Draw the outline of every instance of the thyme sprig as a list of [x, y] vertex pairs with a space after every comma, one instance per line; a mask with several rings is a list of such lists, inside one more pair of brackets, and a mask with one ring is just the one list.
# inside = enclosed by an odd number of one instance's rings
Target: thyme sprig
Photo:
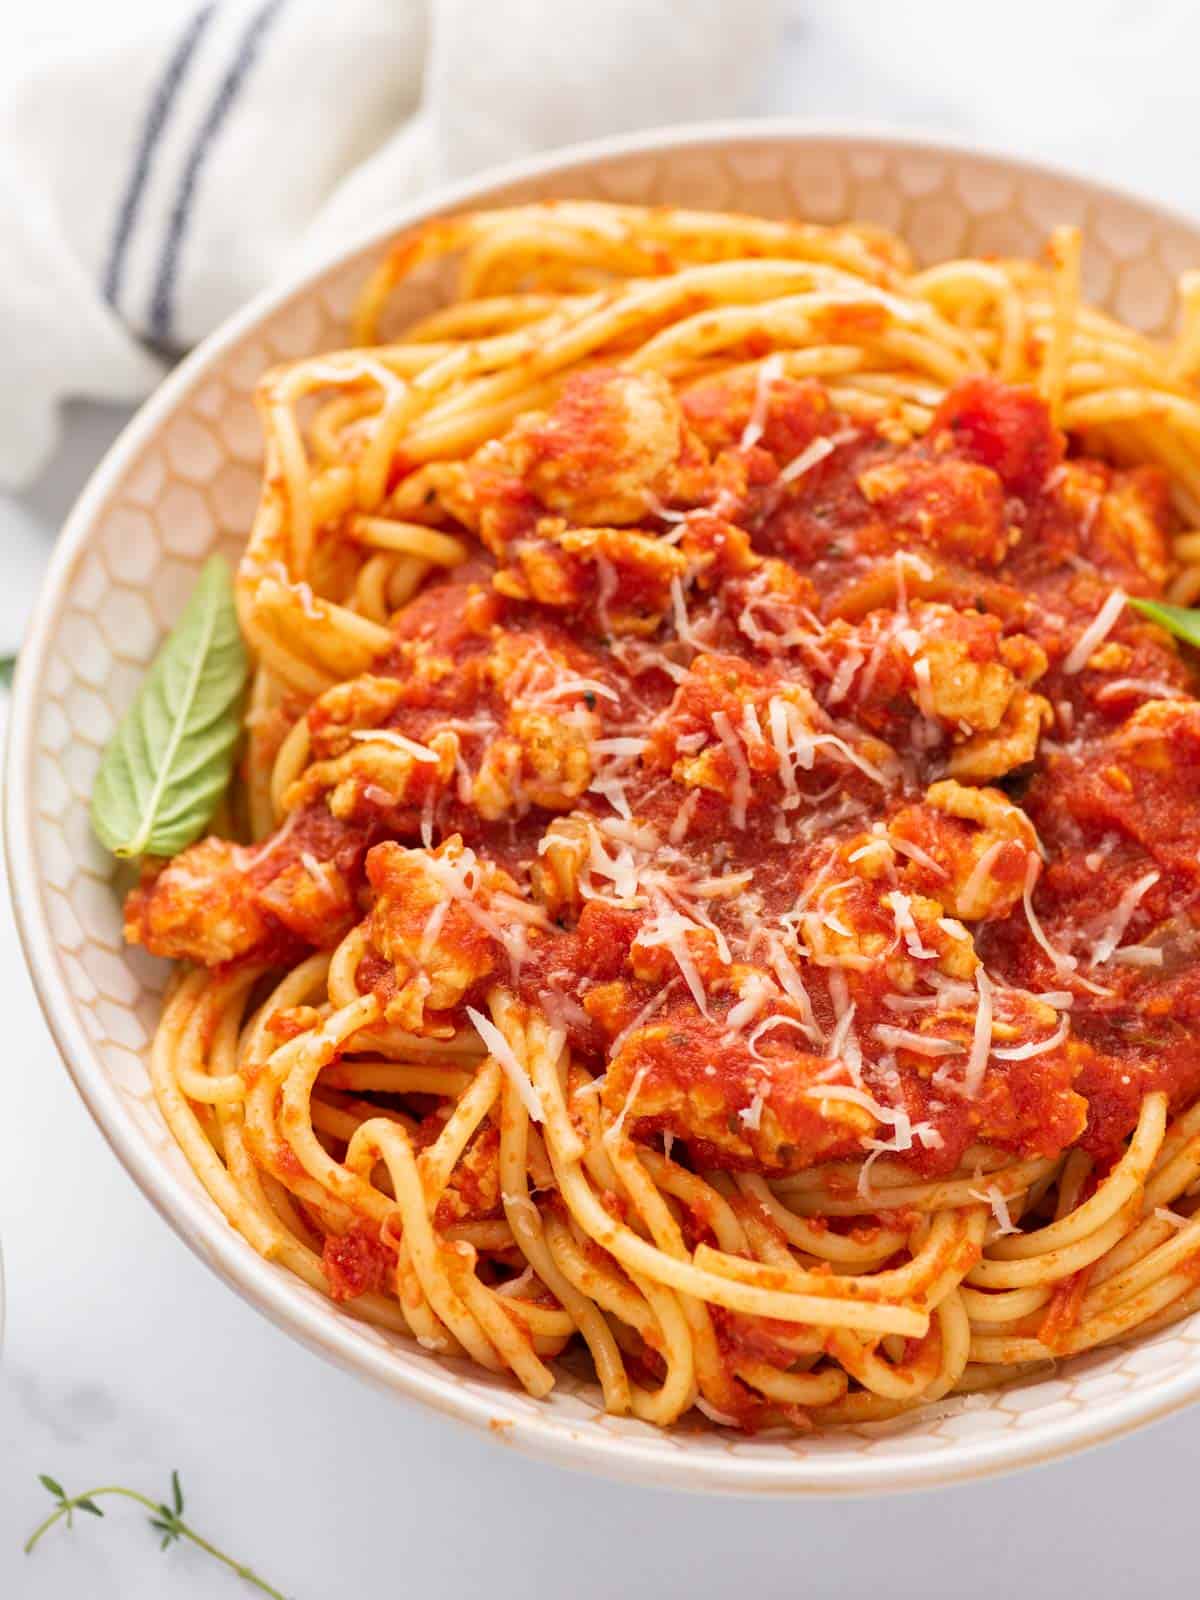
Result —
[[184, 1497], [178, 1472], [172, 1471], [170, 1499], [157, 1502], [137, 1491], [121, 1485], [102, 1485], [77, 1495], [68, 1495], [60, 1482], [48, 1474], [38, 1474], [39, 1482], [56, 1501], [56, 1508], [35, 1529], [24, 1546], [26, 1555], [32, 1553], [40, 1540], [57, 1523], [64, 1522], [68, 1529], [73, 1528], [76, 1511], [103, 1518], [104, 1512], [97, 1502], [103, 1496], [119, 1497], [137, 1503], [151, 1513], [148, 1519], [150, 1526], [160, 1537], [160, 1548], [164, 1551], [179, 1540], [189, 1542], [229, 1569], [243, 1580], [275, 1600], [287, 1600], [284, 1596], [246, 1564], [238, 1561], [201, 1536], [183, 1520]]

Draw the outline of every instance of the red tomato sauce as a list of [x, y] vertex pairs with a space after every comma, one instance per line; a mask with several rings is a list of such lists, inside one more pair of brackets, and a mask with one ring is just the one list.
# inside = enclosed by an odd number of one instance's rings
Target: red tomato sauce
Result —
[[[1177, 1107], [1200, 1091], [1200, 715], [1194, 671], [1165, 634], [1124, 605], [1097, 631], [1111, 594], [1161, 596], [1170, 571], [1171, 516], [1161, 475], [1081, 458], [1032, 393], [974, 378], [949, 394], [921, 439], [842, 413], [819, 384], [778, 378], [764, 397], [733, 377], [700, 380], [682, 395], [683, 441], [636, 521], [600, 472], [639, 449], [603, 411], [606, 377], [590, 373], [506, 460], [485, 451], [467, 469], [468, 503], [490, 552], [431, 584], [396, 617], [393, 646], [355, 686], [358, 722], [427, 745], [453, 730], [454, 754], [414, 765], [401, 798], [358, 778], [340, 793], [338, 818], [316, 797], [260, 866], [214, 859], [207, 901], [166, 871], [130, 902], [132, 936], [175, 955], [207, 943], [227, 960], [257, 959], [292, 942], [326, 945], [371, 912], [359, 986], [399, 1005], [439, 895], [408, 903], [399, 871], [425, 871], [415, 856], [367, 877], [366, 856], [382, 839], [445, 856], [450, 839], [484, 916], [444, 921], [428, 966], [440, 999], [428, 1026], [448, 1034], [501, 982], [543, 1010], [597, 1077], [605, 1110], [642, 1135], [684, 1141], [699, 1165], [776, 1173], [886, 1149], [924, 1175], [949, 1172], [980, 1142], [1021, 1156], [1050, 1155], [1077, 1141], [1106, 1161], [1130, 1131], [1145, 1093], [1162, 1087]], [[337, 912], [315, 919], [290, 887], [306, 856], [337, 869]], [[308, 716], [314, 746], [344, 752], [346, 706], [319, 700]], [[333, 1269], [347, 1284], [366, 1274], [360, 1244], [343, 1243]], [[572, 525], [571, 500], [608, 510], [616, 526]]]

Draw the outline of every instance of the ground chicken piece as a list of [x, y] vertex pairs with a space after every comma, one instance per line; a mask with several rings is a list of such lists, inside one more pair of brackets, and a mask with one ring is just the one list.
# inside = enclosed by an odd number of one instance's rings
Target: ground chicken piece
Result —
[[286, 811], [298, 809], [327, 794], [329, 811], [338, 818], [350, 820], [365, 810], [372, 813], [380, 807], [418, 806], [445, 790], [454, 774], [460, 745], [456, 733], [446, 731], [435, 733], [426, 744], [413, 740], [412, 748], [399, 742], [404, 736], [397, 731], [383, 729], [373, 738], [352, 741], [345, 753], [330, 760], [314, 762], [286, 790], [282, 799]]
[[1166, 478], [1159, 468], [1147, 466], [1121, 471], [1093, 461], [1068, 461], [1063, 464], [1057, 490], [1060, 500], [1072, 512], [1075, 526], [1080, 530], [1080, 549], [1105, 573], [1127, 582], [1141, 576], [1154, 591], [1161, 592], [1170, 571], [1168, 532], [1170, 522], [1169, 491]]
[[582, 907], [579, 878], [591, 854], [594, 835], [592, 826], [585, 817], [572, 815], [555, 819], [546, 830], [530, 869], [532, 890], [535, 898], [555, 921], [577, 916]]
[[356, 919], [357, 907], [350, 885], [335, 864], [307, 855], [305, 859], [291, 864], [258, 892], [258, 902], [284, 926], [307, 944], [318, 948], [336, 943]]
[[[844, 751], [835, 751], [827, 720], [806, 686], [769, 673], [737, 657], [715, 653], [698, 656], [676, 691], [670, 707], [653, 727], [643, 761], [648, 767], [669, 767], [675, 781], [688, 787], [708, 789], [728, 799], [734, 827], [745, 827], [749, 807], [782, 805], [787, 810], [799, 804], [799, 788], [819, 764], [827, 781], [827, 760], [844, 761]], [[890, 752], [873, 740], [860, 740], [857, 754], [869, 762], [890, 760]], [[785, 762], [779, 754], [780, 741], [790, 752]]]
[[477, 534], [498, 557], [514, 539], [527, 535], [547, 510], [576, 524], [625, 526], [637, 522], [671, 501], [695, 504], [707, 491], [711, 475], [706, 452], [685, 424], [669, 383], [656, 374], [629, 374], [606, 368], [569, 376], [551, 410], [519, 417], [508, 434], [481, 447], [457, 473], [446, 474], [435, 490], [444, 509]]
[[777, 656], [787, 652], [798, 633], [806, 634], [820, 627], [814, 617], [820, 601], [812, 581], [787, 562], [775, 557], [766, 557], [747, 576], [728, 579], [724, 591], [724, 603], [730, 615], [735, 619], [740, 634], [757, 650], [768, 656]]
[[128, 942], [143, 945], [153, 953], [171, 960], [187, 960], [214, 967], [248, 954], [268, 936], [268, 925], [242, 864], [245, 852], [229, 841], [211, 837], [193, 845], [172, 860], [156, 876], [148, 875], [126, 902], [124, 934]]
[[1013, 676], [1000, 661], [977, 662], [971, 659], [966, 645], [960, 638], [936, 636], [923, 638], [914, 660], [925, 663], [928, 669], [928, 705], [936, 716], [953, 725], [970, 724], [973, 729], [995, 729], [1003, 718], [1013, 694]]
[[1194, 773], [1200, 758], [1200, 704], [1194, 700], [1149, 700], [1135, 710], [1116, 735], [1114, 743], [1124, 760], [1134, 767], [1165, 776], [1182, 775], [1190, 769]]
[[855, 626], [839, 618], [830, 624], [820, 642], [822, 671], [831, 676], [825, 699], [831, 712], [846, 706], [859, 719], [893, 741], [907, 742], [903, 704], [905, 700], [956, 742], [999, 729], [1014, 703], [1028, 701], [1025, 685], [1044, 674], [1047, 663], [1044, 651], [1026, 635], [1003, 638], [999, 619], [973, 610], [960, 611], [940, 603], [916, 602], [905, 616], [877, 610]]
[[930, 785], [923, 804], [904, 807], [888, 823], [888, 835], [901, 853], [910, 846], [904, 873], [905, 884], [939, 900], [952, 916], [968, 921], [1005, 917], [1021, 897], [1030, 873], [1036, 874], [1040, 861], [1036, 832], [1023, 811], [998, 789], [967, 787], [950, 779]]
[[522, 480], [509, 455], [506, 439], [492, 439], [480, 447], [467, 462], [444, 463], [431, 489], [440, 508], [452, 519], [475, 534], [494, 555], [501, 559], [511, 542], [530, 535], [543, 510]]
[[366, 841], [364, 830], [334, 818], [322, 804], [292, 816], [276, 834], [259, 845], [246, 847], [213, 836], [192, 845], [159, 870], [147, 870], [139, 887], [129, 896], [125, 910], [125, 937], [158, 955], [214, 967], [233, 961], [270, 959], [299, 940], [319, 949], [337, 942], [355, 918], [355, 898]]
[[[464, 848], [460, 837], [454, 834], [433, 851], [406, 848], [390, 841], [378, 845], [367, 855], [366, 870], [375, 900], [367, 921], [367, 946], [390, 962], [396, 981], [386, 987], [385, 1019], [412, 1033], [450, 1034], [454, 1028], [437, 1017], [461, 1005], [471, 990], [497, 969], [498, 953], [494, 936], [484, 924], [492, 915], [490, 907], [495, 895], [516, 896], [516, 885], [506, 872]], [[472, 904], [481, 910], [483, 918], [473, 914]]]
[[998, 620], [973, 613], [958, 613], [939, 605], [919, 605], [914, 608], [915, 623], [922, 636], [913, 661], [928, 663], [928, 697], [934, 714], [960, 731], [964, 723], [977, 732], [998, 729], [1015, 700], [1023, 695], [1022, 685], [1032, 684], [1047, 671], [1046, 653], [1027, 635], [1000, 638]]
[[950, 456], [934, 460], [913, 453], [868, 468], [858, 476], [858, 489], [894, 532], [905, 531], [952, 559], [999, 565], [1019, 535], [1006, 523], [1003, 487], [998, 476], [988, 468]]
[[516, 458], [522, 463], [524, 480], [544, 505], [578, 523], [626, 525], [639, 520], [658, 503], [668, 503], [695, 486], [708, 459], [686, 430], [681, 410], [667, 381], [655, 373], [630, 374], [600, 369], [569, 378], [557, 403], [546, 416], [518, 427]]
[[704, 1017], [688, 1001], [678, 1001], [626, 1037], [602, 1081], [601, 1102], [609, 1129], [619, 1120], [625, 1135], [665, 1131], [696, 1146], [698, 1158], [725, 1167], [777, 1172], [797, 1170], [820, 1160], [860, 1154], [860, 1140], [875, 1131], [874, 1117], [858, 1106], [838, 1099], [823, 1100], [809, 1093], [829, 1070], [826, 1057], [796, 1049], [794, 1028], [766, 1037], [755, 1059], [743, 1035], [730, 1035], [721, 1016]]
[[1052, 707], [1044, 697], [1019, 686], [1014, 691], [1000, 724], [992, 730], [978, 732], [955, 749], [946, 768], [952, 778], [978, 782], [999, 778], [1034, 760], [1041, 734], [1052, 726], [1054, 718]]
[[[555, 648], [542, 633], [505, 630], [495, 636], [489, 653], [482, 665], [481, 679], [485, 692], [490, 691], [503, 705], [539, 707], [552, 703], [556, 711], [577, 713], [590, 703], [586, 684], [593, 679], [597, 658], [580, 654], [576, 659], [566, 635], [559, 635], [561, 648]], [[574, 714], [571, 719], [582, 724], [582, 719]]]
[[1001, 638], [998, 646], [1000, 658], [1017, 679], [1027, 686], [1034, 684], [1046, 673], [1048, 660], [1045, 650], [1033, 639], [1025, 634], [1018, 633]]
[[1097, 521], [1092, 530], [1094, 540], [1109, 544], [1126, 555], [1154, 588], [1160, 591], [1169, 576], [1170, 564], [1167, 531], [1169, 523], [1169, 488], [1165, 474], [1158, 468], [1147, 466], [1114, 474], [1111, 488], [1102, 500]]
[[803, 912], [798, 925], [808, 959], [819, 966], [868, 973], [883, 963], [892, 988], [911, 993], [930, 960], [946, 976], [968, 980], [979, 963], [966, 930], [945, 927], [943, 901], [885, 887], [872, 869], [873, 859], [882, 861], [882, 850], [876, 854], [873, 845], [887, 846], [887, 840], [873, 839], [870, 845], [859, 845], [869, 853], [845, 864], [852, 873], [865, 861], [869, 873], [838, 882], [819, 894], [812, 909]]
[[[420, 639], [399, 639], [390, 651], [390, 663], [397, 676], [402, 676], [406, 686], [404, 703], [414, 703], [414, 690], [433, 690], [453, 677], [462, 703], [470, 703], [469, 673], [473, 664], [472, 658], [458, 659], [435, 648], [430, 642]], [[466, 597], [463, 608], [469, 610], [473, 602]]]
[[568, 722], [560, 713], [514, 706], [507, 718], [504, 733], [490, 742], [472, 785], [472, 804], [486, 821], [524, 813], [531, 805], [550, 810], [568, 810], [588, 787], [593, 773], [590, 743], [598, 728], [598, 719], [584, 711]]
[[322, 802], [292, 814], [278, 831], [260, 844], [245, 847], [212, 836], [191, 846], [160, 869], [146, 868], [140, 886], [130, 894], [125, 907], [125, 937], [161, 956], [216, 967], [232, 961], [277, 959], [293, 951], [297, 938], [318, 949], [336, 943], [352, 922], [370, 830], [334, 817]]
[[383, 726], [405, 697], [405, 684], [394, 678], [384, 678], [367, 674], [336, 685], [318, 698], [309, 709], [307, 718], [313, 758], [326, 759], [344, 753], [351, 745], [350, 735], [353, 730]]
[[885, 957], [894, 944], [895, 936], [893, 921], [883, 911], [876, 893], [861, 880], [850, 878], [822, 890], [799, 920], [799, 931], [808, 960], [819, 966], [856, 971], [870, 971]]
[[621, 528], [568, 528], [560, 519], [543, 519], [537, 526], [537, 538], [514, 542], [508, 553], [510, 563], [497, 572], [494, 582], [498, 591], [514, 599], [531, 599], [542, 604], [569, 609], [594, 610], [603, 630], [617, 635], [654, 633], [671, 603], [671, 580], [684, 577], [689, 563], [681, 551], [655, 537]]
[[836, 849], [832, 865], [826, 868], [826, 876], [841, 882], [849, 875], [872, 881], [887, 879], [896, 867], [897, 854], [881, 827], [879, 832], [874, 831], [852, 835], [842, 841]]
[[783, 375], [761, 382], [761, 367], [697, 380], [682, 393], [681, 404], [688, 423], [713, 454], [739, 447], [758, 404], [761, 411], [761, 432], [756, 444], [783, 465], [795, 458], [819, 435], [845, 426], [846, 418], [836, 412], [825, 390], [815, 380], [795, 380]]
[[697, 982], [705, 992], [728, 988], [731, 970], [721, 954], [717, 933], [683, 916], [665, 903], [652, 918], [647, 919], [639, 929], [629, 952], [629, 966], [634, 977], [645, 983], [662, 984], [683, 974], [690, 987]]
[[[717, 516], [693, 515], [684, 525], [679, 551], [683, 561], [683, 570], [692, 576], [701, 590], [732, 578], [742, 578], [765, 564], [763, 559], [752, 550], [749, 534], [742, 528]], [[784, 566], [789, 573], [795, 571], [782, 562], [774, 564]]]

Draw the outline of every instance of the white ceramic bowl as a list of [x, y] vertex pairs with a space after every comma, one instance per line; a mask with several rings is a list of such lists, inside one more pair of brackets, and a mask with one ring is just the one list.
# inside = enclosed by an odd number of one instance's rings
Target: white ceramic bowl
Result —
[[[260, 298], [194, 353], [153, 396], [100, 466], [64, 529], [20, 659], [11, 718], [5, 814], [13, 897], [28, 960], [51, 1029], [76, 1084], [117, 1155], [177, 1233], [229, 1283], [287, 1331], [348, 1368], [548, 1459], [647, 1483], [752, 1494], [849, 1494], [948, 1483], [1052, 1458], [1124, 1432], [1200, 1396], [1200, 1316], [1148, 1340], [1074, 1360], [1045, 1382], [942, 1406], [909, 1419], [812, 1437], [743, 1439], [716, 1431], [661, 1431], [601, 1413], [596, 1390], [567, 1376], [545, 1404], [471, 1367], [438, 1361], [409, 1342], [359, 1325], [279, 1267], [265, 1262], [224, 1222], [169, 1137], [150, 1092], [145, 1063], [166, 967], [122, 946], [120, 910], [107, 856], [89, 835], [87, 804], [101, 749], [211, 548], [239, 549], [256, 503], [259, 434], [249, 396], [269, 363], [339, 346], [354, 292], [392, 234], [441, 210], [570, 195], [877, 222], [901, 232], [923, 261], [955, 254], [1034, 253], [1055, 222], [1080, 222], [1087, 232], [1086, 287], [1093, 300], [1146, 331], [1161, 332], [1172, 315], [1175, 274], [1200, 262], [1200, 227], [1139, 200], [1061, 173], [948, 145], [892, 135], [760, 123], [669, 131], [597, 145], [507, 169], [389, 218], [366, 240], [290, 289]], [[414, 316], [436, 303], [444, 287], [433, 280], [409, 295]]]

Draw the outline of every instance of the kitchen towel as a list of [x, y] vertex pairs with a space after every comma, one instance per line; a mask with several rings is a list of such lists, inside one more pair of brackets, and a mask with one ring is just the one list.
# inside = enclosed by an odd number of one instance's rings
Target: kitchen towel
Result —
[[0, 319], [8, 372], [0, 391], [0, 483], [17, 486], [37, 473], [54, 450], [59, 403], [71, 396], [133, 401], [154, 386], [170, 361], [266, 284], [367, 231], [374, 221], [439, 184], [541, 149], [651, 125], [738, 113], [750, 98], [772, 36], [772, 0], [216, 0], [196, 6], [149, 0], [90, 37], [86, 12], [73, 36], [8, 69], [0, 100]]

